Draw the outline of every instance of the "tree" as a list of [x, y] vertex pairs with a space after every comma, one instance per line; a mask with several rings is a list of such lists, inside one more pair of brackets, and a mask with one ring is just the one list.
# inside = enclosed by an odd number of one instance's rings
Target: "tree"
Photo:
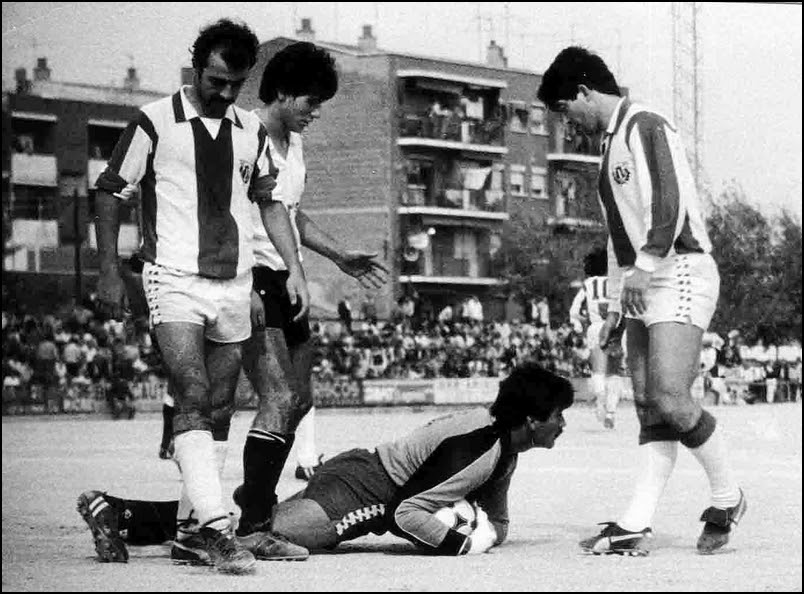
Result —
[[743, 189], [734, 182], [724, 190], [712, 207], [707, 223], [713, 247], [712, 253], [719, 266], [721, 281], [720, 297], [717, 310], [711, 324], [713, 330], [723, 335], [732, 329], [739, 329], [748, 340], [752, 341], [759, 337], [772, 341], [801, 337], [801, 224], [785, 212], [776, 220], [769, 220], [756, 208], [749, 203]]
[[550, 303], [552, 320], [565, 320], [576, 290], [572, 285], [583, 278], [583, 257], [594, 248], [605, 244], [605, 235], [599, 230], [574, 229], [563, 226], [549, 227], [537, 218], [519, 216], [508, 221], [503, 230], [500, 248], [495, 256], [495, 267], [508, 282], [508, 288], [523, 305], [531, 298], [546, 295]]

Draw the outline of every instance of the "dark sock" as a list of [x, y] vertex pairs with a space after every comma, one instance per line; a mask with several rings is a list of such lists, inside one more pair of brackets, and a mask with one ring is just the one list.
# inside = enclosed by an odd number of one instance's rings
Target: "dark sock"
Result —
[[124, 536], [126, 542], [135, 545], [148, 545], [159, 544], [175, 538], [178, 501], [166, 501], [162, 502], [152, 501], [126, 500], [106, 495], [105, 500], [117, 511], [118, 529]]
[[175, 414], [175, 407], [164, 404], [162, 409], [163, 421], [163, 427], [161, 444], [160, 448], [165, 449], [168, 447], [173, 436], [173, 421]]
[[295, 436], [264, 431], [253, 428], [248, 435], [243, 453], [244, 481], [240, 497], [242, 512], [237, 534], [244, 535], [250, 533], [254, 526], [268, 521], [273, 507], [277, 502], [276, 487], [287, 458], [292, 447]]

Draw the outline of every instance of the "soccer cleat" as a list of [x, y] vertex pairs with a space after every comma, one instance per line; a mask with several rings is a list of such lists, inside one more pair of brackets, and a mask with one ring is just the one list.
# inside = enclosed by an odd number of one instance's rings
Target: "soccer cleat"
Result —
[[725, 509], [710, 507], [703, 512], [700, 521], [705, 522], [703, 530], [697, 542], [697, 549], [700, 554], [711, 554], [720, 549], [728, 543], [732, 527], [738, 525], [747, 510], [747, 501], [741, 488], [740, 490], [740, 498], [736, 506]]
[[127, 563], [129, 554], [118, 530], [117, 515], [104, 496], [104, 493], [97, 491], [86, 491], [80, 495], [77, 501], [77, 509], [91, 530], [98, 558], [101, 562], [112, 562]]
[[603, 420], [603, 424], [606, 429], [614, 429], [615, 424], [614, 420], [614, 416], [611, 414], [607, 414]]
[[600, 524], [605, 526], [598, 535], [581, 541], [580, 546], [585, 552], [596, 555], [605, 554], [615, 554], [633, 556], [645, 556], [649, 555], [648, 540], [653, 536], [651, 528], [647, 527], [638, 532], [627, 531], [614, 522], [605, 522]]
[[174, 540], [171, 550], [171, 561], [176, 564], [187, 565], [211, 565], [212, 563], [206, 548], [206, 541], [201, 537], [199, 533], [195, 533], [181, 540]]
[[200, 529], [199, 535], [203, 538], [210, 562], [220, 573], [241, 574], [251, 573], [255, 570], [256, 560], [253, 554], [238, 541], [230, 527], [219, 531], [206, 525]]
[[268, 531], [254, 531], [247, 535], [242, 536], [237, 536], [238, 541], [259, 560], [286, 561], [305, 561], [309, 556], [309, 551], [304, 547], [290, 542], [283, 537], [272, 533]]
[[298, 463], [295, 472], [295, 478], [300, 480], [309, 481], [315, 473], [317, 469], [321, 466], [323, 458], [323, 454], [318, 456], [318, 461], [315, 465], [311, 466], [303, 466]]

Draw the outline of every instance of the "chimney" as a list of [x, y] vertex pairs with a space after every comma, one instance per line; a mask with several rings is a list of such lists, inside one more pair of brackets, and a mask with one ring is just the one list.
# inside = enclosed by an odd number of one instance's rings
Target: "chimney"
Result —
[[37, 65], [34, 71], [34, 81], [49, 81], [51, 72], [47, 65], [47, 58], [37, 58]]
[[25, 94], [30, 92], [31, 81], [27, 79], [27, 73], [25, 68], [18, 68], [15, 70], [16, 92], [19, 94]]
[[505, 57], [503, 47], [496, 44], [495, 40], [491, 40], [487, 50], [486, 64], [489, 66], [499, 68], [507, 68], [507, 58]]
[[296, 30], [296, 37], [304, 41], [310, 42], [314, 41], [315, 37], [315, 32], [312, 28], [310, 18], [301, 18], [301, 28]]
[[180, 75], [181, 77], [181, 85], [192, 85], [194, 76], [194, 69], [191, 67], [182, 67]]
[[362, 35], [358, 40], [358, 47], [360, 52], [364, 53], [368, 53], [376, 51], [377, 47], [376, 39], [373, 35], [371, 25], [363, 25], [363, 31]]
[[140, 82], [136, 72], [136, 68], [130, 66], [127, 71], [127, 77], [124, 79], [123, 86], [125, 89], [131, 92], [139, 90]]

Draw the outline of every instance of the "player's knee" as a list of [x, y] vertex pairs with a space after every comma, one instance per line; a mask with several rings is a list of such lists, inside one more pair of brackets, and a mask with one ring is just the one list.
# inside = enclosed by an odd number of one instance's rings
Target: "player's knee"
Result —
[[593, 394], [597, 397], [605, 394], [606, 390], [606, 382], [605, 375], [601, 373], [593, 373], [590, 379], [590, 386]]
[[292, 499], [278, 504], [275, 509], [272, 521], [272, 531], [286, 538], [292, 542], [310, 549], [329, 549], [335, 547], [338, 542], [338, 535], [333, 524], [322, 507], [316, 501], [309, 499]]

